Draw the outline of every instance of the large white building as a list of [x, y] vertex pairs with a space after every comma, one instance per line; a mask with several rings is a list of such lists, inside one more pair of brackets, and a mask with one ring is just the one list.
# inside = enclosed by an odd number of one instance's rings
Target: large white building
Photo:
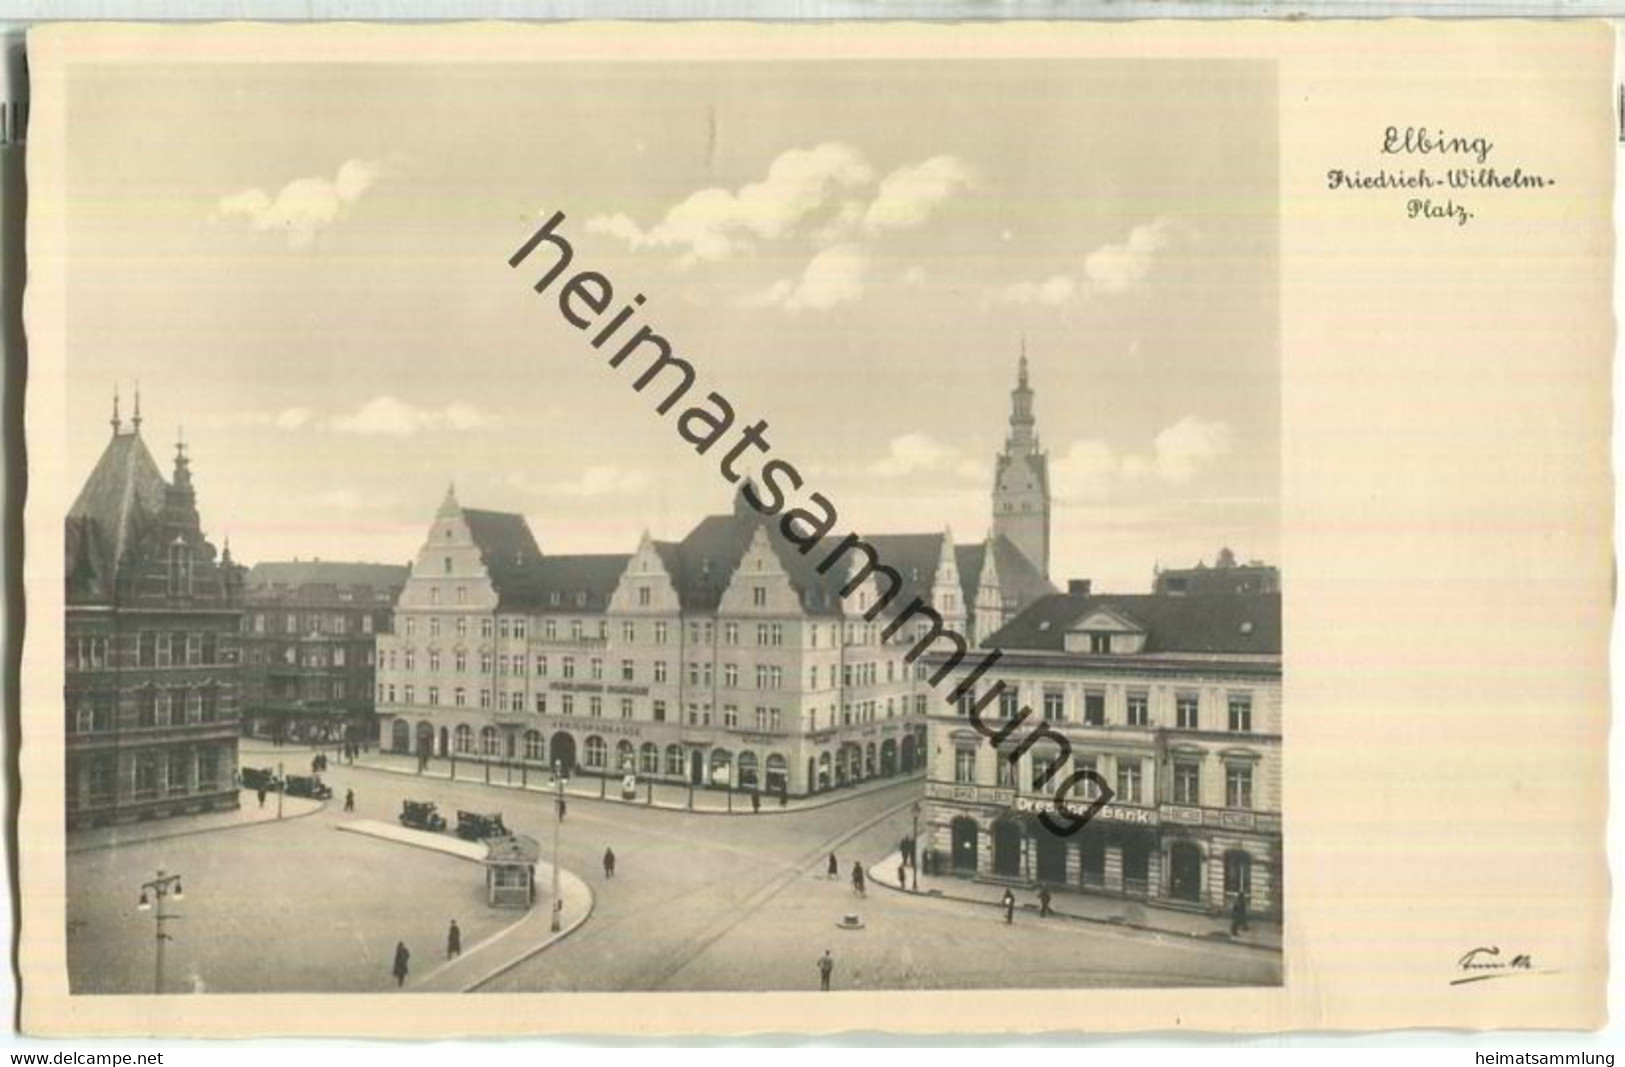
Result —
[[[1243, 891], [1254, 913], [1279, 914], [1281, 902], [1281, 600], [1279, 594], [1095, 595], [1080, 581], [1066, 594], [1043, 597], [983, 643], [1000, 657], [957, 707], [930, 701], [926, 812], [927, 843], [946, 872], [1029, 885], [1048, 883], [1212, 909], [1226, 907]], [[1056, 814], [1055, 792], [1070, 773], [1093, 770], [1116, 795], [1073, 837], [1057, 835], [1042, 825], [1041, 814], [1064, 827], [1072, 822]], [[1081, 814], [1100, 794], [1082, 780], [1065, 797], [1067, 813]], [[969, 716], [979, 704], [983, 727], [995, 736], [1026, 708], [1031, 712], [998, 746]], [[1043, 726], [1042, 737], [1022, 747]]]
[[[993, 534], [981, 544], [957, 545], [949, 532], [866, 536], [876, 559], [830, 544], [805, 554], [738, 496], [731, 514], [706, 517], [678, 542], [644, 539], [629, 555], [551, 556], [543, 553], [521, 515], [464, 508], [448, 491], [398, 601], [393, 633], [378, 637], [378, 709], [383, 747], [430, 758], [472, 759], [544, 767], [556, 764], [588, 772], [800, 795], [921, 768], [930, 688], [921, 666], [906, 658], [925, 626], [918, 618], [885, 639], [885, 626], [917, 598], [969, 642], [996, 628], [1052, 588], [1005, 528], [1029, 539], [1040, 528], [1047, 544], [1048, 498], [1021, 482], [1022, 508], [1002, 508], [1002, 479], [995, 484]], [[1024, 358], [1011, 426], [1024, 463], [1035, 462]], [[889, 597], [868, 565], [877, 560], [897, 573], [902, 587]], [[887, 612], [868, 622], [863, 614], [884, 598]]]

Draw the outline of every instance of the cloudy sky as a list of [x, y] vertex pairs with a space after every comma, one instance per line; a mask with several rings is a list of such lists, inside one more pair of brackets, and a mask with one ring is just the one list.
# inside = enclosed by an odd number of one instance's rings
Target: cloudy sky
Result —
[[871, 532], [942, 529], [970, 541], [987, 533], [993, 457], [1003, 442], [1018, 351], [1025, 342], [1056, 499], [1052, 574], [1139, 592], [1157, 563], [1187, 565], [1227, 544], [1243, 557], [1278, 557], [1279, 418], [1274, 81], [1268, 66], [1241, 63], [973, 62], [950, 68], [896, 62], [444, 68], [215, 66], [76, 70], [69, 92], [69, 470], [81, 480], [105, 445], [112, 389], [141, 381], [145, 437], [167, 471], [178, 431], [189, 441], [206, 528], [246, 562], [289, 557], [402, 561], [414, 553], [449, 481], [466, 505], [524, 512], [546, 552], [631, 551], [643, 529], [671, 538], [730, 499], [714, 461], [698, 457], [578, 332], [505, 261], [543, 219], [560, 209], [580, 267], [605, 273], [621, 296], [646, 295], [641, 312], [746, 419], [767, 419], [775, 455], [793, 461], [839, 508], [843, 524]]

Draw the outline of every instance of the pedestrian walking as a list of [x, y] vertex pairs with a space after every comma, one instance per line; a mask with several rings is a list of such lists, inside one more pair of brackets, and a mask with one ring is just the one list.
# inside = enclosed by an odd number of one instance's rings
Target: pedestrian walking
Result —
[[556, 809], [557, 817], [560, 822], [564, 821], [567, 813], [567, 805], [565, 800], [561, 797], [556, 800]]
[[829, 991], [831, 987], [831, 979], [834, 966], [834, 962], [830, 950], [826, 948], [824, 953], [817, 962], [818, 971], [820, 975], [821, 991]]
[[454, 959], [461, 955], [461, 933], [458, 922], [454, 919], [450, 921], [447, 936], [447, 959]]
[[861, 897], [866, 896], [865, 887], [865, 877], [863, 868], [858, 861], [853, 861], [851, 878], [854, 892]]
[[263, 809], [265, 805], [266, 795], [266, 789], [262, 786], [257, 789], [257, 795], [258, 805], [260, 809]]
[[612, 848], [606, 848], [603, 858], [603, 866], [606, 880], [614, 878], [616, 858]]
[[398, 942], [394, 957], [393, 974], [397, 981], [398, 987], [404, 986], [409, 970], [410, 952], [403, 942]]
[[897, 880], [900, 889], [906, 889], [906, 885], [905, 874], [906, 868], [904, 864], [900, 862], [897, 871]]
[[1041, 917], [1048, 917], [1052, 914], [1051, 905], [1052, 897], [1048, 886], [1042, 886], [1039, 891], [1038, 896]]
[[347, 789], [346, 792], [344, 806], [344, 811], [348, 813], [355, 811], [355, 797], [353, 789]]
[[827, 879], [834, 880], [838, 878], [839, 871], [839, 867], [836, 855], [833, 852], [829, 855], [827, 869]]
[[759, 813], [761, 806], [761, 798], [758, 792], [751, 793], [751, 802], [753, 813]]
[[1007, 925], [1013, 924], [1013, 916], [1015, 905], [1015, 899], [1012, 892], [1007, 888], [1004, 893], [1001, 901], [1005, 914], [1005, 921]]
[[1235, 936], [1240, 932], [1248, 928], [1248, 904], [1247, 895], [1242, 892], [1238, 892], [1235, 897], [1232, 909], [1231, 936]]

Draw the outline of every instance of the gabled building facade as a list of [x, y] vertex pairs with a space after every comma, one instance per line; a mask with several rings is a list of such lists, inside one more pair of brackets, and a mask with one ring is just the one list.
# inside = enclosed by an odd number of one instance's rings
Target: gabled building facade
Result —
[[115, 398], [112, 437], [67, 515], [65, 524], [66, 648], [65, 714], [67, 823], [72, 828], [235, 807], [240, 666], [237, 638], [241, 613], [242, 571], [203, 534], [186, 449], [178, 444], [170, 481], [165, 481], [140, 434], [139, 397], [128, 429], [120, 420]]

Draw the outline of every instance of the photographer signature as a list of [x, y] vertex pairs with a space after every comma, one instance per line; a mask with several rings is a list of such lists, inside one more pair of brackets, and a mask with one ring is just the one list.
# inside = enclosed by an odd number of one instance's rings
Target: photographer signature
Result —
[[1450, 985], [1459, 985], [1512, 976], [1553, 972], [1535, 970], [1533, 957], [1527, 954], [1517, 954], [1503, 960], [1499, 946], [1476, 947], [1463, 954], [1457, 961], [1457, 969], [1464, 974], [1451, 981]]

